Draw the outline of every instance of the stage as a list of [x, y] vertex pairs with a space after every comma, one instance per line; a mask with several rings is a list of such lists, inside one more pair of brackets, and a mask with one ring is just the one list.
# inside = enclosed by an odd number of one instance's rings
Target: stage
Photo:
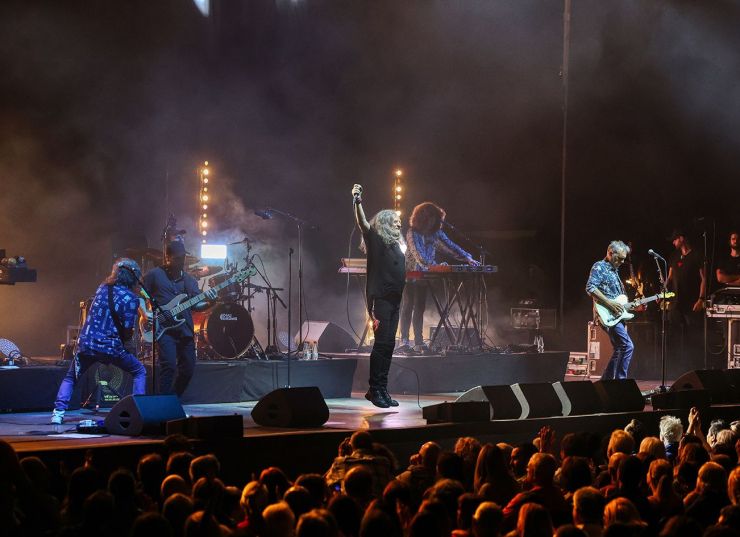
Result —
[[[323, 472], [328, 468], [341, 440], [357, 429], [368, 429], [375, 440], [385, 444], [394, 451], [402, 467], [423, 442], [432, 440], [441, 444], [444, 449], [451, 449], [459, 436], [473, 436], [484, 442], [501, 442], [516, 443], [532, 440], [542, 426], [549, 425], [555, 429], [558, 439], [567, 432], [586, 431], [606, 435], [616, 428], [622, 428], [632, 419], [640, 419], [649, 431], [656, 433], [659, 417], [666, 414], [679, 415], [685, 423], [687, 411], [652, 411], [648, 408], [642, 412], [637, 412], [520, 420], [506, 420], [472, 423], [425, 424], [420, 407], [457, 399], [458, 393], [417, 396], [395, 395], [401, 404], [398, 408], [380, 409], [373, 406], [363, 398], [363, 393], [355, 392], [348, 398], [327, 399], [331, 417], [323, 427], [312, 429], [282, 429], [262, 427], [255, 424], [250, 414], [256, 402], [184, 405], [186, 413], [192, 417], [240, 414], [243, 418], [243, 438], [193, 441], [194, 449], [198, 454], [215, 452], [229, 473], [247, 481], [253, 473], [271, 465], [278, 465], [293, 476], [303, 472]], [[115, 465], [133, 464], [141, 454], [161, 450], [163, 437], [128, 437], [108, 435], [79, 435], [74, 433], [76, 424], [83, 419], [104, 419], [105, 411], [96, 414], [88, 410], [69, 411], [62, 426], [48, 425], [49, 412], [17, 413], [0, 415], [0, 438], [12, 444], [21, 457], [32, 455], [40, 456], [53, 467], [62, 462], [68, 465], [79, 465], [88, 450], [99, 452], [101, 461], [115, 461]], [[707, 422], [716, 417], [735, 419], [740, 411], [739, 406], [717, 406], [707, 410], [702, 419]], [[655, 387], [659, 382], [642, 381], [640, 387], [644, 392]]]
[[[289, 385], [293, 387], [318, 386], [325, 398], [334, 399], [349, 398], [352, 391], [359, 392], [367, 389], [369, 354], [330, 354], [316, 360], [258, 360], [198, 361], [193, 378], [182, 398], [183, 404], [234, 403], [257, 400], [275, 389]], [[417, 356], [394, 356], [389, 373], [389, 391], [400, 394], [463, 392], [480, 384], [512, 384], [518, 382], [552, 382], [563, 379], [566, 369], [568, 352], [546, 352], [542, 353], [488, 353]], [[69, 367], [68, 363], [56, 366], [56, 358], [37, 358], [28, 366], [11, 369], [0, 369], [0, 411], [7, 412], [46, 410], [52, 408], [57, 390]], [[116, 399], [131, 392], [131, 378], [116, 367], [92, 366], [83, 376], [73, 396], [70, 408], [94, 405], [97, 400], [105, 402], [106, 394]], [[151, 390], [151, 367], [148, 367], [148, 378]], [[107, 387], [100, 393], [101, 380]]]

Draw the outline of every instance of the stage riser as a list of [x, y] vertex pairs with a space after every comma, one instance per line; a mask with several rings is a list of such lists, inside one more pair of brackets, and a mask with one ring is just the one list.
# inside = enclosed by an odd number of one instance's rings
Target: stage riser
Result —
[[[234, 361], [230, 362], [198, 362], [193, 378], [182, 398], [183, 404], [199, 404], [256, 401], [271, 391], [288, 385], [288, 363], [281, 361]], [[67, 371], [67, 367], [49, 366], [31, 366], [12, 370], [0, 370], [0, 411], [7, 412], [50, 410], [53, 406], [59, 386]], [[325, 398], [351, 398], [352, 383], [357, 361], [351, 357], [333, 360], [295, 361], [291, 363], [290, 385], [294, 387], [318, 386]], [[70, 405], [71, 409], [79, 408], [81, 396], [85, 400], [94, 389], [91, 372], [87, 372], [75, 390]], [[131, 378], [124, 372], [121, 384], [127, 387], [121, 391], [121, 396], [129, 395], [131, 387]], [[151, 382], [151, 369], [147, 367], [149, 385]]]
[[[414, 394], [418, 391], [415, 371], [419, 378], [418, 388], [422, 394], [457, 392], [463, 392], [480, 385], [507, 384], [562, 381], [567, 367], [568, 352], [546, 352], [542, 353], [501, 354], [488, 353], [471, 355], [406, 357], [394, 356], [389, 373], [388, 389], [391, 393], [402, 394]], [[366, 391], [368, 386], [369, 364], [369, 357], [359, 357], [354, 377], [353, 389], [357, 392]]]

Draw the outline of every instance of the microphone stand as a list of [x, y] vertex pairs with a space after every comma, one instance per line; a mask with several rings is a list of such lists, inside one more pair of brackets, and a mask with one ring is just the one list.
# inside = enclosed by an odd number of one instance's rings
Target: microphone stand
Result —
[[[664, 302], [667, 291], [667, 281], [663, 274], [658, 256], [653, 256], [656, 263], [659, 281], [661, 285], [661, 293], [663, 298], [663, 302], [661, 302], [661, 384], [657, 389], [658, 393], [666, 393], [666, 346], [667, 342], [666, 337], [666, 329], [667, 307]], [[667, 275], [667, 262], [663, 259], [665, 266], [665, 270]]]
[[[303, 229], [318, 230], [318, 226], [289, 212], [276, 209], [268, 206], [265, 210], [266, 213], [274, 213], [282, 216], [287, 219], [292, 220], [297, 227], [298, 233], [298, 276], [299, 298], [299, 337], [298, 348], [300, 349], [304, 343], [303, 338], [302, 326], [303, 316], [303, 270], [302, 243]], [[289, 284], [289, 295], [288, 299], [289, 305], [289, 322], [291, 317], [290, 307], [292, 295]], [[290, 331], [290, 324], [289, 327], [289, 338], [292, 337]], [[289, 356], [290, 354], [290, 346], [289, 348]]]
[[132, 274], [139, 285], [145, 292], [152, 307], [152, 393], [156, 395], [158, 392], [156, 367], [157, 359], [157, 338], [156, 338], [158, 331], [158, 315], [164, 312], [150, 291], [146, 287], [141, 279], [132, 270], [128, 271]]

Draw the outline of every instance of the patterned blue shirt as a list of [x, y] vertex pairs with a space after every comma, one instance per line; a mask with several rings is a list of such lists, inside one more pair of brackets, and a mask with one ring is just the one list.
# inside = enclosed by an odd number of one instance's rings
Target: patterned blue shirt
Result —
[[[98, 287], [89, 311], [79, 335], [78, 344], [78, 353], [83, 354], [102, 354], [112, 356], [120, 356], [126, 353], [120, 336], [110, 311], [108, 297], [108, 284], [103, 284]], [[118, 318], [125, 329], [132, 329], [135, 325], [137, 319], [139, 303], [138, 297], [129, 289], [116, 284], [113, 288], [113, 305]]]
[[586, 286], [586, 293], [591, 294], [595, 289], [599, 289], [607, 298], [612, 299], [616, 298], [619, 294], [626, 294], [617, 270], [607, 260], [599, 260], [592, 266]]
[[407, 235], [406, 269], [409, 271], [418, 271], [426, 269], [430, 265], [437, 264], [436, 254], [438, 248], [450, 256], [460, 260], [466, 259], [472, 256], [456, 244], [440, 229], [435, 233], [431, 235], [424, 235], [409, 228]]

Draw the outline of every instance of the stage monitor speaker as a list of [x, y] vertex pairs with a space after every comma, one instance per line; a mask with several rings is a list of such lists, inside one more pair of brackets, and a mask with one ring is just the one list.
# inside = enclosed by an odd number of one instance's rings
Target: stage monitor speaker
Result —
[[326, 321], [307, 321], [303, 323], [300, 332], [296, 334], [294, 340], [297, 345], [301, 339], [301, 335], [303, 341], [317, 341], [319, 352], [326, 352], [343, 353], [350, 349], [356, 349], [357, 343], [353, 337], [345, 330], [334, 323]]
[[512, 385], [512, 390], [519, 401], [522, 408], [522, 419], [549, 417], [562, 415], [562, 405], [560, 400], [551, 383], [547, 382], [542, 382], [538, 383], [518, 383]]
[[488, 402], [469, 401], [467, 402], [445, 402], [433, 405], [427, 406], [422, 409], [424, 419], [429, 423], [436, 423], [451, 422], [455, 423], [466, 422], [486, 422], [490, 420], [490, 407]]
[[693, 370], [685, 373], [676, 380], [671, 387], [669, 391], [676, 392], [686, 390], [706, 389], [709, 393], [711, 404], [735, 402], [732, 396], [730, 383], [725, 371], [719, 370]]
[[584, 415], [603, 412], [603, 406], [595, 387], [593, 383], [587, 380], [583, 381], [561, 382], [557, 382], [553, 383], [553, 387], [561, 402], [563, 416]]
[[700, 409], [710, 406], [710, 395], [708, 391], [704, 389], [690, 389], [679, 391], [670, 391], [662, 393], [656, 393], [651, 396], [651, 403], [654, 410], [685, 409], [696, 407]]
[[521, 402], [513, 390], [511, 385], [489, 385], [485, 386], [478, 386], [467, 391], [459, 396], [456, 402], [486, 402], [490, 404], [490, 420], [509, 419], [523, 419], [523, 410]]
[[208, 439], [239, 438], [243, 438], [243, 417], [239, 414], [232, 415], [193, 417], [168, 421], [166, 425], [166, 431], [167, 435], [174, 434], [181, 434], [189, 438]]
[[608, 413], [627, 412], [633, 412], [644, 411], [645, 403], [642, 393], [634, 379], [622, 379], [620, 380], [600, 380], [594, 383], [595, 388], [602, 404], [603, 411]]
[[283, 388], [275, 390], [262, 397], [252, 411], [252, 417], [257, 425], [272, 427], [286, 427], [290, 428], [299, 427], [320, 427], [329, 419], [329, 409], [318, 387], [296, 387], [294, 388]]
[[110, 434], [133, 436], [144, 434], [159, 435], [165, 433], [165, 425], [169, 421], [187, 417], [176, 395], [130, 395], [123, 398], [113, 406], [105, 420], [105, 426]]

